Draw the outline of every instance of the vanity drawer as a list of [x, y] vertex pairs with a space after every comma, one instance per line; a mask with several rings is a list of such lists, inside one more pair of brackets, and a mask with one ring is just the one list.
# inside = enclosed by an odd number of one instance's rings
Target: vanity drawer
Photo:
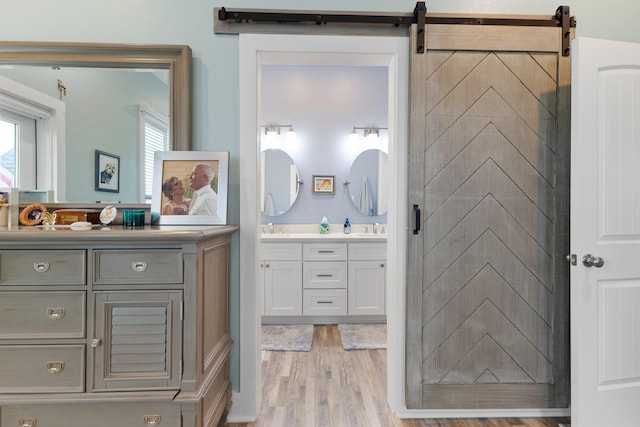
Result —
[[95, 250], [94, 255], [94, 284], [183, 284], [183, 264], [182, 251], [178, 249], [136, 249], [134, 250]]
[[89, 403], [80, 401], [73, 404], [41, 404], [14, 406], [2, 406], [0, 426], [5, 427], [81, 427], [96, 426], [149, 427], [153, 426], [172, 427], [181, 425], [179, 405], [169, 402], [133, 402]]
[[68, 291], [50, 292], [0, 292], [0, 339], [73, 338], [85, 338], [86, 297], [84, 291]]
[[85, 250], [53, 250], [49, 251], [27, 250], [12, 250], [10, 251], [0, 251], [0, 285], [20, 285], [24, 284], [35, 285], [82, 285], [86, 284]]
[[348, 246], [348, 254], [349, 260], [386, 260], [386, 243], [350, 243]]
[[347, 260], [347, 244], [343, 243], [309, 243], [303, 245], [303, 259], [306, 261], [342, 261]]
[[285, 260], [289, 261], [302, 260], [302, 243], [268, 243], [261, 245], [261, 259], [272, 261]]
[[325, 315], [330, 316], [343, 315], [347, 315], [347, 289], [305, 289], [303, 292], [303, 315]]
[[324, 289], [337, 288], [346, 288], [348, 274], [347, 263], [342, 261], [334, 262], [327, 262], [307, 261], [303, 263], [303, 288], [320, 288]]
[[0, 379], [0, 393], [51, 393], [80, 392], [84, 391], [84, 375], [85, 345], [7, 345], [0, 347]]

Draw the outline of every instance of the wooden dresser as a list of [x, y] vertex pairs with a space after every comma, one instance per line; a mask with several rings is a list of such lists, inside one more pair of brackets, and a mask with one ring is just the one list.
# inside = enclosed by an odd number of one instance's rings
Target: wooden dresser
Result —
[[233, 226], [201, 227], [149, 227], [126, 231], [120, 226], [81, 231], [27, 227], [0, 231], [0, 385], [0, 427], [170, 426], [175, 427], [216, 426], [231, 406], [231, 387], [229, 375], [229, 355], [232, 344], [229, 334], [229, 275], [231, 234], [238, 228]]

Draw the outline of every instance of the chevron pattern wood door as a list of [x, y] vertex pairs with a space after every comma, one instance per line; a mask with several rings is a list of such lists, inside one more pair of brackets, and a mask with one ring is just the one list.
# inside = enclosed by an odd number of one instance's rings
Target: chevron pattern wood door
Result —
[[562, 212], [558, 203], [565, 195], [566, 145], [557, 127], [570, 125], [559, 122], [561, 109], [560, 62], [558, 52], [431, 49], [416, 61], [422, 61], [424, 97], [421, 101], [420, 114], [424, 114], [423, 136], [417, 141], [421, 169], [419, 185], [422, 191], [420, 315], [421, 356], [419, 369], [422, 385], [419, 401], [424, 408], [493, 408], [554, 407], [566, 405], [566, 398], [557, 395], [556, 380], [569, 374], [556, 372], [564, 365], [556, 359], [567, 359], [566, 331], [562, 329], [561, 303], [568, 310], [563, 274], [559, 240], [566, 240], [565, 223], [568, 210]]

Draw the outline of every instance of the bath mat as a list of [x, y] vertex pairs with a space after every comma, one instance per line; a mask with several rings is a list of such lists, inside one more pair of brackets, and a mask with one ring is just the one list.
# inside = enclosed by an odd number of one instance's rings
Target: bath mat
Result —
[[313, 337], [313, 325], [310, 324], [306, 325], [262, 325], [262, 342], [261, 349], [272, 351], [310, 351]]
[[386, 324], [339, 324], [338, 327], [343, 345], [344, 350], [373, 349], [386, 349]]

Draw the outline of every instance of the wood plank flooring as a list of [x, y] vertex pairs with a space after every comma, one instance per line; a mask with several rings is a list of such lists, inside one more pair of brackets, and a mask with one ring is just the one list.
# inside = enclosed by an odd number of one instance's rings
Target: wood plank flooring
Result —
[[342, 347], [337, 325], [315, 325], [312, 350], [308, 352], [266, 352], [262, 364], [263, 390], [261, 410], [258, 419], [252, 423], [226, 423], [226, 427], [439, 427], [556, 427], [569, 424], [569, 419], [564, 418], [442, 419], [397, 419], [388, 406], [386, 396], [386, 350], [369, 350], [345, 351]]

